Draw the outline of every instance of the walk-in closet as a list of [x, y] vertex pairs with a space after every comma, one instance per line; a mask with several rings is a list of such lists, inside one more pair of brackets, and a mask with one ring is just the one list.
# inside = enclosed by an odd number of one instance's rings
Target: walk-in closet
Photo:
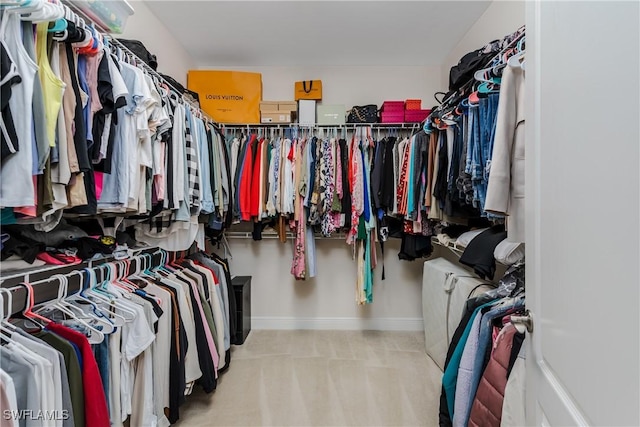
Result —
[[0, 427], [335, 426], [517, 427], [522, 426], [640, 426], [640, 167], [640, 3], [636, 1], [336, 1], [0, 0], [1, 97], [0, 216]]

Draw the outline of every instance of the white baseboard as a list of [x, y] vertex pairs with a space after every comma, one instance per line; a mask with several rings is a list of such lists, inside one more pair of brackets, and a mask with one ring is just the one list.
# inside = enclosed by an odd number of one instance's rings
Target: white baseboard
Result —
[[252, 329], [259, 330], [370, 330], [393, 331], [422, 331], [424, 328], [423, 318], [301, 318], [279, 317], [252, 317], [251, 322]]

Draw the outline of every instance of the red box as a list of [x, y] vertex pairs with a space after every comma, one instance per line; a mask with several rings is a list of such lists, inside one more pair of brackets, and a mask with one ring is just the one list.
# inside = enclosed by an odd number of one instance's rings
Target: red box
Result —
[[405, 102], [405, 110], [421, 110], [421, 100], [419, 99], [407, 99]]
[[403, 112], [404, 110], [404, 101], [384, 101], [381, 110], [384, 112]]
[[381, 123], [403, 123], [404, 121], [404, 116], [405, 112], [403, 111], [383, 111], [381, 114]]
[[404, 121], [407, 123], [417, 123], [421, 122], [427, 118], [431, 112], [431, 110], [406, 110], [404, 116]]

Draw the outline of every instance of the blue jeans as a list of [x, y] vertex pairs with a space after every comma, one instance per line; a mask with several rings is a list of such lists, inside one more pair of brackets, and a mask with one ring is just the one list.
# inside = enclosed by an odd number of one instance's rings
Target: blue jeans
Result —
[[109, 339], [106, 335], [105, 338], [100, 344], [96, 344], [92, 345], [92, 348], [94, 355], [102, 381], [104, 391], [107, 402], [107, 406], [109, 409], [109, 394], [110, 382], [109, 359]]

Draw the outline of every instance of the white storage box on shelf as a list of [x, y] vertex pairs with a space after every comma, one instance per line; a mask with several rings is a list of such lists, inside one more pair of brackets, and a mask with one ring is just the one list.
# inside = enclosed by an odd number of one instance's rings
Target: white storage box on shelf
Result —
[[436, 258], [425, 262], [423, 272], [422, 302], [424, 323], [426, 352], [443, 371], [449, 344], [460, 322], [465, 303], [468, 298], [479, 295], [493, 288], [484, 281], [474, 277], [471, 272], [443, 258]]
[[134, 15], [134, 8], [125, 0], [69, 0], [72, 6], [78, 9], [95, 22], [96, 24], [112, 33], [118, 34], [122, 34], [125, 28], [129, 16]]

